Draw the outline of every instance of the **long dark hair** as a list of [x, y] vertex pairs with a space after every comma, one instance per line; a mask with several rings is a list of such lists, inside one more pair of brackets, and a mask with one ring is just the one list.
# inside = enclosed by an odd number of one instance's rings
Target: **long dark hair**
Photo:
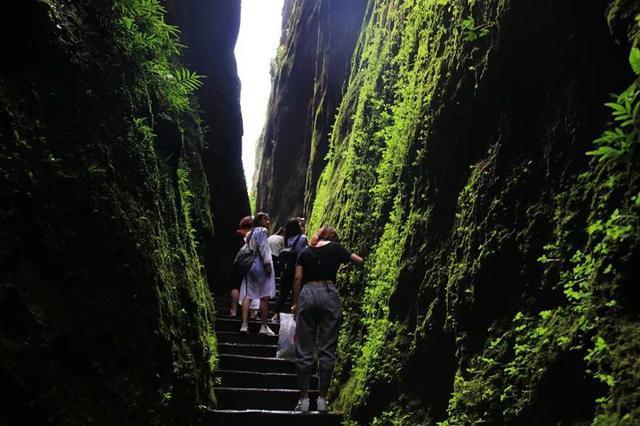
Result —
[[263, 219], [268, 218], [269, 215], [266, 213], [262, 212], [258, 212], [254, 217], [253, 221], [253, 225], [254, 227], [258, 227], [261, 226], [261, 223]]
[[285, 227], [285, 234], [284, 236], [285, 240], [285, 244], [287, 244], [287, 241], [290, 237], [298, 235], [302, 233], [301, 228], [299, 222], [297, 218], [291, 218], [286, 222]]

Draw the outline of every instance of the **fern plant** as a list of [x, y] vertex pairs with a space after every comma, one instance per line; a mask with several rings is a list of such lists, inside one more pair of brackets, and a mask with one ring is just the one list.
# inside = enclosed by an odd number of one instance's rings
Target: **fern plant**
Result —
[[[612, 112], [614, 127], [605, 131], [602, 136], [594, 141], [597, 149], [587, 152], [589, 156], [599, 157], [599, 161], [620, 159], [627, 156], [640, 136], [640, 132], [638, 126], [640, 107], [640, 88], [637, 80], [619, 95], [612, 95], [614, 100], [605, 104]], [[630, 65], [637, 77], [640, 77], [640, 49], [633, 47], [629, 56]]]
[[168, 74], [164, 75], [165, 81], [165, 95], [170, 104], [176, 106], [181, 110], [187, 109], [189, 106], [189, 96], [202, 86], [202, 76], [186, 68], [183, 67], [170, 70]]
[[118, 37], [119, 43], [126, 55], [139, 65], [138, 83], [143, 88], [142, 92], [149, 89], [155, 92], [158, 98], [166, 103], [169, 108], [179, 112], [192, 109], [190, 97], [202, 84], [202, 76], [183, 67], [176, 65], [178, 57], [184, 47], [180, 42], [180, 30], [176, 27], [165, 22], [166, 9], [156, 0], [116, 0], [115, 7], [120, 16], [118, 30]]
[[177, 171], [177, 178], [179, 193], [181, 197], [183, 218], [184, 218], [185, 224], [187, 231], [191, 237], [194, 250], [197, 248], [197, 233], [193, 224], [192, 216], [193, 212], [192, 200], [195, 196], [190, 187], [190, 181], [189, 172], [187, 166], [181, 161]]

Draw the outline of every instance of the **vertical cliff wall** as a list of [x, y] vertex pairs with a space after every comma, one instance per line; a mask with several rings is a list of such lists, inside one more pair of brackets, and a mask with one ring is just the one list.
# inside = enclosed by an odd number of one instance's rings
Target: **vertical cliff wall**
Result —
[[[331, 134], [329, 155], [314, 202], [311, 228], [327, 223], [337, 226], [345, 245], [367, 257], [365, 268], [342, 273], [339, 284], [344, 314], [333, 393], [334, 406], [361, 424], [569, 424], [633, 424], [640, 421], [639, 365], [640, 335], [637, 283], [640, 247], [640, 185], [638, 139], [638, 87], [627, 57], [637, 35], [636, 16], [640, 11], [638, 1], [383, 0], [367, 3], [366, 21], [355, 50], [351, 72]], [[279, 97], [280, 110], [300, 110], [299, 97]], [[299, 38], [283, 61], [312, 48]], [[633, 51], [635, 72], [640, 73], [640, 51]], [[276, 161], [291, 162], [291, 158], [274, 156], [270, 166], [277, 170]], [[266, 178], [266, 195], [279, 180]], [[310, 134], [303, 141], [311, 147]]]
[[328, 137], [349, 69], [354, 45], [361, 26], [366, 2], [362, 0], [345, 1], [333, 0], [286, 0], [284, 6], [281, 42], [273, 65], [273, 79], [266, 124], [257, 148], [256, 191], [256, 209], [269, 211], [277, 223], [283, 224], [288, 217], [299, 215], [309, 211], [315, 193], [318, 177], [324, 165], [328, 147]]
[[193, 70], [204, 76], [203, 85], [198, 92], [198, 99], [206, 129], [202, 151], [202, 159], [207, 177], [209, 181], [211, 209], [214, 219], [214, 233], [203, 235], [205, 262], [211, 288], [215, 290], [229, 278], [230, 269], [237, 245], [236, 231], [239, 220], [250, 213], [247, 189], [241, 157], [243, 128], [240, 107], [240, 82], [238, 77], [234, 50], [240, 24], [240, 0], [202, 0], [194, 1], [168, 0], [169, 18], [181, 28], [183, 42], [188, 46], [185, 52], [186, 61]]
[[[194, 73], [176, 64], [180, 51], [177, 29], [164, 23], [164, 11], [157, 1], [58, 1], [25, 0], [16, 3], [10, 18], [15, 25], [2, 27], [2, 39], [10, 41], [3, 55], [7, 65], [0, 72], [0, 320], [0, 424], [194, 424], [202, 407], [213, 405], [213, 374], [216, 362], [213, 304], [199, 256], [198, 235], [212, 234], [211, 198], [219, 194], [210, 190], [201, 153], [211, 153], [214, 140], [204, 138], [203, 127], [223, 119], [237, 135], [240, 121], [216, 116], [218, 109], [210, 109], [204, 123], [195, 112], [199, 108], [192, 98], [201, 81]], [[236, 149], [222, 146], [231, 140], [217, 127], [216, 147], [220, 152]], [[228, 84], [228, 93], [237, 93], [235, 79], [215, 82], [220, 87]], [[227, 50], [213, 44], [211, 55], [227, 56]]]

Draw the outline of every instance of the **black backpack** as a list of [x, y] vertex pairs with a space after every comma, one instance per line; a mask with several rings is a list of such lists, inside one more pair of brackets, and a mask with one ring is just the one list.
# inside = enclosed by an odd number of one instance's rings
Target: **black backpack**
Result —
[[236, 256], [233, 263], [233, 270], [237, 277], [241, 279], [245, 277], [250, 270], [255, 260], [255, 252], [250, 248], [249, 244], [253, 235], [252, 231], [248, 241], [241, 247]]
[[[282, 276], [288, 279], [290, 277], [292, 278], [294, 272], [298, 254], [296, 248], [295, 248], [303, 234], [300, 234], [295, 240], [292, 245], [283, 249], [278, 256], [280, 265], [282, 269]], [[285, 242], [286, 245], [286, 239]]]

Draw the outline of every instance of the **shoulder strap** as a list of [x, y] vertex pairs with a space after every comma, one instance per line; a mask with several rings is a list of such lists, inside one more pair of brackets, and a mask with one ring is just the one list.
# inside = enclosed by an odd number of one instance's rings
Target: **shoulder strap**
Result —
[[249, 238], [248, 238], [246, 243], [249, 250], [252, 251], [250, 244], [251, 241], [254, 233], [252, 228], [249, 234]]
[[292, 245], [293, 248], [294, 246], [294, 249], [297, 245], [302, 236], [302, 234], [299, 234], [298, 237], [297, 237]]
[[299, 241], [302, 236], [302, 234], [298, 234], [298, 236], [294, 241], [292, 245], [289, 245], [288, 243], [289, 237], [285, 237], [284, 240], [284, 244], [286, 248], [293, 247], [295, 247]]

